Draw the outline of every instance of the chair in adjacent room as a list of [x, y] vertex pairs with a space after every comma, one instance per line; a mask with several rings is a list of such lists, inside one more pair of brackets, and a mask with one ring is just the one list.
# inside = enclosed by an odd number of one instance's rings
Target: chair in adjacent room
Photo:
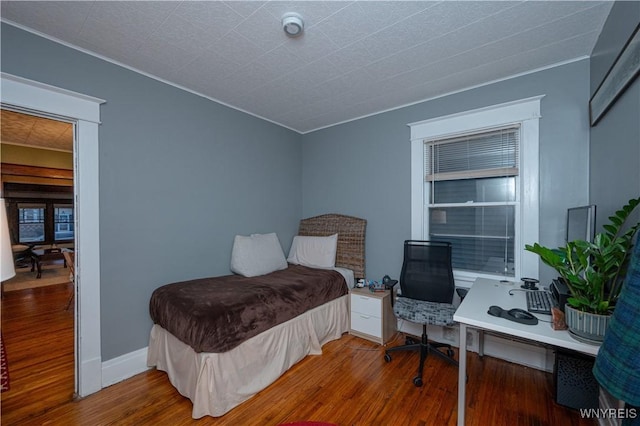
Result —
[[75, 292], [76, 291], [75, 286], [75, 252], [66, 249], [62, 251], [66, 264], [69, 269], [69, 278], [73, 286], [71, 295], [70, 295], [66, 305], [65, 310], [69, 310], [69, 309], [74, 298]]
[[30, 266], [31, 258], [31, 250], [33, 247], [33, 245], [17, 244], [13, 244], [11, 245], [14, 260], [15, 268], [24, 268]]
[[421, 324], [423, 328], [421, 341], [417, 343], [411, 338], [407, 338], [405, 345], [386, 349], [384, 358], [386, 362], [391, 362], [390, 352], [410, 350], [419, 351], [420, 357], [418, 373], [413, 380], [415, 386], [420, 387], [423, 383], [422, 378], [424, 363], [429, 353], [436, 355], [453, 365], [458, 366], [453, 350], [450, 345], [432, 342], [428, 341], [427, 330], [427, 325], [449, 326], [454, 324], [453, 317], [456, 308], [452, 305], [455, 288], [452, 267], [452, 249], [451, 244], [446, 242], [407, 240], [404, 244], [404, 259], [400, 279], [400, 286], [401, 294], [398, 294], [393, 305], [394, 314], [401, 319]]

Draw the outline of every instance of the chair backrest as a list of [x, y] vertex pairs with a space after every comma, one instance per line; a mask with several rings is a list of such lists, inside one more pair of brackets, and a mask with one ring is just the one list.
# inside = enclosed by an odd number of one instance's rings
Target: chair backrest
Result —
[[404, 257], [400, 279], [402, 297], [442, 303], [452, 303], [455, 289], [452, 267], [452, 248], [449, 242], [408, 240], [404, 242]]

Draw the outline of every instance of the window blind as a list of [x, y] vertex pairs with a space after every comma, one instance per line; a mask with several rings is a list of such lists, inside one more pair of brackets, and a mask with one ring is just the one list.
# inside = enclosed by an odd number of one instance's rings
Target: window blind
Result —
[[429, 211], [429, 239], [452, 242], [453, 247], [453, 267], [457, 270], [505, 276], [514, 276], [515, 216], [517, 200], [516, 177], [519, 172], [520, 125], [513, 125], [466, 134], [424, 141], [425, 183], [429, 188], [428, 204]]
[[518, 176], [520, 127], [518, 126], [503, 128], [471, 134], [434, 140], [425, 140], [425, 181], [439, 181], [493, 177]]

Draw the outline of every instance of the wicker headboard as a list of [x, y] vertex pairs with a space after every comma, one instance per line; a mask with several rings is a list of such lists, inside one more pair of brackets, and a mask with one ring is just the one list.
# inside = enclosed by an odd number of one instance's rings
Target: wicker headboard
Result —
[[336, 266], [348, 268], [354, 271], [355, 278], [365, 278], [365, 246], [366, 220], [355, 217], [337, 214], [326, 214], [318, 216], [300, 220], [300, 222], [298, 234], [306, 236], [327, 236], [338, 233], [337, 251], [336, 258]]

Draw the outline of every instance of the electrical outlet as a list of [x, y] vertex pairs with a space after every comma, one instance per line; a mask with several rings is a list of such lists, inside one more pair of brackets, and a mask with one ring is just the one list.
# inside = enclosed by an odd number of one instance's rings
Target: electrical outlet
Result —
[[466, 335], [467, 343], [467, 347], [472, 347], [474, 342], [474, 333], [470, 331], [467, 331], [467, 337]]
[[453, 327], [443, 327], [443, 338], [451, 342], [455, 342], [456, 340], [457, 330]]

